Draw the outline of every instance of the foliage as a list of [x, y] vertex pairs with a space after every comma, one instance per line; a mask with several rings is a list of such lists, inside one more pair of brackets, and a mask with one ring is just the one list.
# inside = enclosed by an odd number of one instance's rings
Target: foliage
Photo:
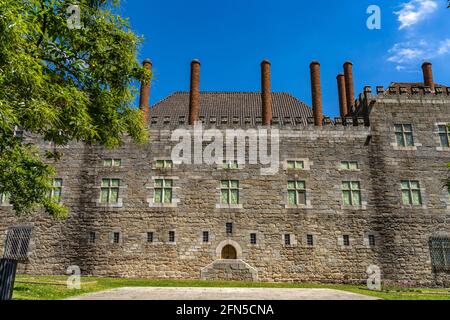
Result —
[[[48, 213], [60, 216], [66, 211], [57, 205], [48, 201], [47, 195], [51, 184], [50, 180], [55, 173], [51, 166], [44, 163], [44, 152], [38, 152], [21, 139], [14, 136], [14, 127], [18, 126], [28, 133], [40, 136], [56, 145], [63, 145], [73, 140], [113, 147], [120, 145], [124, 135], [129, 135], [136, 143], [146, 142], [147, 136], [141, 111], [131, 107], [137, 89], [132, 85], [137, 81], [149, 82], [151, 75], [139, 63], [136, 57], [141, 39], [132, 32], [127, 21], [114, 12], [119, 8], [119, 0], [80, 0], [76, 2], [80, 12], [80, 28], [72, 28], [68, 22], [75, 19], [68, 0], [0, 0], [0, 193], [7, 192], [11, 195], [11, 202], [18, 215], [30, 212], [37, 206], [44, 206]], [[47, 151], [46, 155], [55, 161], [61, 156]]]

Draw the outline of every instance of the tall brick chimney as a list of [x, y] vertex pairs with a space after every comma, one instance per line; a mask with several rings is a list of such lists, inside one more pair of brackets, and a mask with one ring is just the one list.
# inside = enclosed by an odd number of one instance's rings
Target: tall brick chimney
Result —
[[345, 78], [344, 74], [340, 73], [337, 77], [338, 92], [339, 98], [340, 115], [342, 119], [343, 118], [346, 117], [348, 113], [347, 104], [346, 93]]
[[353, 75], [353, 71], [352, 70], [353, 66], [351, 62], [346, 62], [345, 61], [344, 66], [345, 85], [346, 91], [347, 111], [348, 114], [352, 112], [352, 108], [355, 102], [354, 85]]
[[272, 122], [272, 106], [271, 83], [271, 69], [270, 71], [271, 63], [267, 60], [263, 60], [261, 64], [261, 77], [262, 99], [262, 122], [264, 126], [270, 126]]
[[315, 126], [323, 126], [322, 100], [321, 82], [320, 77], [320, 63], [314, 60], [310, 65], [311, 78], [312, 100], [313, 111], [314, 121]]
[[189, 125], [193, 125], [199, 120], [200, 104], [200, 61], [196, 59], [191, 62], [191, 69], [190, 90], [189, 113]]
[[422, 64], [423, 75], [424, 79], [424, 86], [426, 86], [430, 87], [433, 92], [435, 89], [435, 85], [433, 79], [432, 64], [429, 62], [427, 61]]
[[[144, 120], [145, 124], [149, 124], [150, 103], [150, 82], [148, 83], [141, 83], [140, 96], [139, 107], [144, 113]], [[145, 59], [143, 62], [143, 67], [151, 72], [152, 70], [152, 63], [149, 59]]]

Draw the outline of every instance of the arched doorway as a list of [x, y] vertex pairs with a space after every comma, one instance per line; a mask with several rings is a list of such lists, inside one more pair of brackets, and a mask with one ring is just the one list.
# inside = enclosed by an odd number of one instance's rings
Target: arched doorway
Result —
[[237, 253], [235, 248], [231, 245], [225, 245], [222, 250], [221, 257], [222, 259], [233, 260], [237, 259]]

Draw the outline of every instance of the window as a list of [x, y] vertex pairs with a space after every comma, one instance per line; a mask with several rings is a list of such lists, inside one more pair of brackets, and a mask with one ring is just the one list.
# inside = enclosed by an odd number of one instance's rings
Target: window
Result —
[[156, 179], [155, 181], [155, 185], [154, 202], [157, 203], [172, 203], [173, 189], [173, 180], [167, 179]]
[[89, 235], [89, 243], [93, 244], [94, 243], [96, 242], [96, 233], [94, 232], [90, 232]]
[[305, 205], [306, 203], [306, 192], [305, 181], [288, 181], [288, 204], [291, 205]]
[[208, 243], [209, 241], [209, 233], [208, 231], [204, 231], [203, 234], [203, 243]]
[[304, 161], [287, 160], [287, 168], [290, 169], [295, 169], [300, 170], [305, 168], [305, 164]]
[[342, 161], [341, 164], [340, 168], [343, 170], [357, 170], [359, 169], [359, 165], [357, 161]]
[[360, 182], [354, 181], [343, 181], [342, 184], [343, 204], [346, 206], [361, 206], [361, 199]]
[[422, 200], [420, 188], [420, 185], [418, 181], [405, 180], [401, 182], [402, 195], [402, 199], [403, 205], [410, 206], [417, 206], [422, 205]]
[[238, 161], [236, 160], [230, 161], [224, 160], [223, 163], [223, 168], [226, 169], [238, 169], [239, 167]]
[[284, 237], [284, 244], [287, 245], [291, 245], [291, 238], [290, 234], [285, 234]]
[[368, 239], [370, 247], [371, 246], [375, 246], [376, 244], [375, 235], [368, 235]]
[[313, 246], [314, 244], [314, 239], [313, 235], [307, 235], [307, 245], [309, 246]]
[[450, 238], [446, 237], [432, 237], [429, 242], [432, 264], [434, 272], [450, 271]]
[[120, 232], [114, 232], [113, 235], [113, 243], [115, 244], [119, 244], [120, 242]]
[[0, 205], [2, 205], [9, 204], [10, 196], [11, 195], [7, 192], [2, 192], [4, 193], [0, 193]]
[[114, 204], [118, 203], [119, 198], [119, 194], [120, 180], [118, 179], [102, 179], [101, 190], [101, 196], [100, 203], [107, 204]]
[[166, 169], [173, 168], [173, 161], [171, 160], [156, 160], [156, 168], [161, 169]]
[[235, 180], [225, 180], [221, 181], [221, 204], [239, 204], [239, 181]]
[[103, 166], [106, 167], [120, 167], [121, 165], [121, 159], [105, 159], [103, 162]]
[[251, 233], [250, 236], [250, 244], [251, 244], [255, 245], [257, 242], [257, 237], [256, 233]]
[[226, 223], [226, 233], [228, 234], [232, 234], [233, 232], [233, 224], [231, 223]]
[[153, 232], [147, 232], [147, 242], [149, 243], [153, 243], [154, 239], [154, 235]]
[[439, 125], [438, 127], [440, 142], [441, 147], [450, 147], [449, 140], [449, 130], [447, 125]]
[[350, 240], [349, 235], [343, 235], [343, 245], [346, 246], [350, 246]]
[[414, 146], [414, 142], [412, 129], [412, 125], [410, 124], [396, 124], [395, 127], [395, 133], [396, 137], [397, 145], [403, 147]]
[[169, 231], [169, 242], [174, 243], [175, 241], [175, 231]]
[[60, 203], [61, 201], [62, 189], [62, 179], [53, 179], [52, 186], [51, 191], [50, 189], [50, 194], [49, 196], [51, 200], [57, 203]]

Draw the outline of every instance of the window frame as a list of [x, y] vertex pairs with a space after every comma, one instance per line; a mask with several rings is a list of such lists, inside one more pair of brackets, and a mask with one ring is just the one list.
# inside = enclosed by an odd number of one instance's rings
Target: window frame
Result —
[[[361, 186], [361, 182], [356, 180], [343, 180], [341, 184], [341, 188], [343, 204], [344, 206], [355, 207], [361, 207], [362, 205], [362, 197]], [[358, 194], [359, 199], [359, 203], [357, 204], [354, 203], [354, 194]], [[349, 202], [347, 205], [345, 197], [346, 192], [348, 192], [349, 198], [348, 197]], [[345, 189], [344, 184], [348, 184], [348, 189]], [[355, 190], [354, 185], [355, 184], [359, 185], [358, 186]]]
[[[450, 132], [449, 128], [447, 124], [439, 124], [437, 125], [438, 129], [438, 135], [439, 139], [440, 147], [445, 148], [450, 148]], [[444, 145], [442, 144], [442, 140], [443, 136], [444, 136], [446, 140], [446, 144]], [[441, 131], [441, 128], [444, 128], [444, 131]]]
[[[173, 198], [174, 180], [172, 179], [162, 178], [160, 179], [155, 179], [154, 182], [154, 193], [153, 202], [156, 204], [172, 204], [173, 202]], [[170, 197], [169, 201], [166, 201], [166, 193], [169, 192], [170, 190]], [[160, 193], [160, 201], [157, 201], [157, 195], [159, 191]], [[157, 185], [159, 181], [161, 181], [161, 185]]]
[[[287, 187], [287, 201], [289, 206], [306, 206], [307, 204], [307, 194], [306, 181], [304, 180], [288, 180]], [[295, 194], [295, 203], [291, 203], [291, 199], [290, 195], [293, 191]], [[304, 201], [300, 203], [300, 195], [304, 195], [303, 196]], [[290, 188], [290, 184], [294, 184], [294, 188]], [[299, 187], [300, 184], [303, 184], [303, 187]]]
[[[341, 170], [350, 171], [356, 171], [360, 170], [359, 161], [351, 160], [344, 160], [340, 162], [340, 168]], [[352, 168], [351, 166], [352, 164], [356, 164], [356, 168]]]
[[[450, 273], [450, 237], [446, 236], [444, 237], [434, 236], [429, 238], [429, 247], [431, 259], [432, 268], [435, 273], [443, 272]], [[442, 261], [437, 261], [436, 254], [442, 257]]]
[[314, 246], [314, 235], [310, 234], [308, 234], [307, 237], [307, 245], [310, 246]]
[[292, 244], [291, 234], [287, 234], [289, 233], [285, 234], [284, 235], [283, 239], [284, 241], [284, 245], [287, 246], [291, 246]]
[[346, 234], [344, 235], [342, 235], [343, 245], [343, 246], [348, 247], [350, 246], [350, 236]]
[[156, 159], [155, 162], [155, 169], [173, 169], [174, 166], [173, 161], [174, 160], [168, 159]]
[[205, 244], [210, 242], [209, 231], [203, 231], [202, 234], [202, 242]]
[[[401, 202], [403, 206], [414, 207], [419, 207], [423, 206], [423, 201], [422, 190], [421, 185], [419, 180], [413, 180], [407, 179], [409, 180], [401, 180], [400, 184], [401, 188]], [[414, 203], [414, 195], [413, 197], [414, 192], [417, 192], [419, 203], [417, 204]], [[408, 194], [408, 203], [405, 203], [404, 199], [405, 201], [404, 195], [406, 191]], [[413, 188], [412, 185], [413, 183], [417, 183], [418, 188]], [[408, 188], [404, 188], [404, 183], [408, 184]]]
[[[56, 178], [52, 179], [52, 184], [51, 188], [49, 192], [49, 196], [50, 200], [56, 203], [61, 203], [62, 201], [63, 180], [62, 178], [61, 178]], [[59, 181], [59, 185], [58, 183]]]
[[[100, 197], [100, 204], [105, 205], [118, 205], [120, 201], [120, 195], [121, 179], [117, 178], [102, 178], [101, 180]], [[118, 191], [117, 192], [115, 201], [111, 201], [113, 193], [114, 190]], [[106, 201], [102, 201], [104, 200], [104, 191], [107, 191], [106, 196]], [[103, 183], [108, 182], [107, 186]], [[117, 185], [114, 185], [114, 182], [117, 182]]]
[[[232, 179], [233, 180], [221, 180], [220, 183], [220, 204], [223, 205], [239, 205], [240, 203], [240, 182], [241, 181]], [[233, 192], [237, 193], [236, 194], [236, 203], [233, 202], [232, 199]], [[223, 195], [225, 192], [227, 196], [227, 200], [226, 202], [222, 201], [224, 200]], [[227, 187], [223, 186], [225, 182], [227, 183]], [[237, 186], [233, 186], [233, 183], [237, 184], [235, 185]]]
[[176, 235], [175, 231], [171, 230], [170, 230], [168, 234], [168, 242], [171, 243], [175, 243], [176, 241]]
[[120, 244], [121, 240], [122, 237], [121, 232], [117, 231], [114, 231], [112, 235], [112, 243], [115, 244]]
[[226, 225], [226, 234], [228, 235], [232, 235], [233, 233], [233, 223], [231, 222], [227, 222]]
[[[414, 132], [412, 124], [406, 124], [402, 123], [400, 124], [394, 124], [394, 128], [396, 141], [397, 146], [402, 147], [414, 147], [415, 145], [415, 141], [413, 132]], [[408, 137], [410, 137], [410, 142], [408, 142]], [[408, 132], [407, 127], [411, 128]]]
[[257, 243], [257, 234], [255, 233], [250, 233], [250, 244], [252, 245], [256, 245]]

